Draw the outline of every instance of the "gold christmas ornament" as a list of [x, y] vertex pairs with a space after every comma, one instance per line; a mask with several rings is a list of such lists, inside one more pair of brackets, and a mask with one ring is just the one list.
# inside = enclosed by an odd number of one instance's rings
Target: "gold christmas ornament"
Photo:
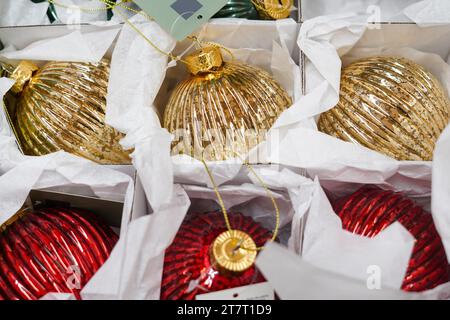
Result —
[[129, 154], [121, 148], [119, 141], [123, 138], [122, 134], [105, 124], [106, 97], [109, 74], [109, 61], [103, 60], [97, 64], [69, 62], [51, 62], [39, 69], [32, 63], [24, 61], [11, 73], [11, 67], [3, 67], [16, 82], [11, 91], [16, 94], [16, 102], [11, 115], [12, 122], [19, 142], [25, 154], [39, 156], [62, 150], [94, 161], [103, 164], [124, 164], [130, 162]]
[[238, 154], [243, 155], [258, 144], [264, 137], [264, 133], [269, 130], [281, 113], [293, 103], [285, 90], [266, 72], [258, 68], [245, 64], [233, 62], [224, 62], [220, 49], [215, 46], [208, 46], [186, 57], [185, 61], [192, 75], [176, 87], [166, 107], [164, 117], [164, 127], [174, 134], [175, 138], [172, 150], [173, 154], [188, 154], [198, 159], [213, 160], [217, 161], [231, 158]]
[[260, 16], [264, 19], [275, 20], [289, 18], [293, 4], [293, 0], [252, 0], [252, 1], [256, 8]]
[[343, 70], [341, 79], [340, 100], [337, 106], [321, 115], [318, 124], [320, 131], [344, 140], [359, 144], [382, 153], [398, 160], [432, 160], [433, 152], [436, 142], [441, 133], [449, 122], [450, 103], [447, 94], [435, 76], [416, 63], [400, 57], [373, 57], [358, 61], [350, 65]]

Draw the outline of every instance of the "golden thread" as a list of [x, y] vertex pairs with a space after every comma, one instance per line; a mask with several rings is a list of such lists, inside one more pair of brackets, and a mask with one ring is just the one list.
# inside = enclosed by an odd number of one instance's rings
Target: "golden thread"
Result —
[[290, 11], [293, 5], [293, 1], [292, 0], [288, 0], [287, 4], [285, 5], [281, 4], [278, 6], [274, 6], [266, 7], [266, 5], [262, 5], [260, 4], [261, 2], [257, 0], [251, 0], [252, 4], [256, 7], [257, 10], [266, 14], [275, 19], [277, 19], [285, 16], [286, 14], [285, 13], [289, 12], [290, 14]]
[[[73, 6], [65, 5], [55, 0], [46, 0], [50, 3], [64, 8], [74, 8], [84, 12], [88, 12], [89, 13], [101, 11], [113, 10], [118, 7], [128, 10], [134, 13], [143, 15], [145, 17], [150, 21], [154, 20], [143, 11], [139, 11], [122, 4], [125, 3], [132, 3], [132, 0], [122, 0], [121, 2], [115, 3], [109, 0], [98, 0], [103, 3], [107, 6], [103, 8], [89, 8], [78, 6]], [[170, 53], [165, 52], [161, 49], [153, 42], [134, 24], [122, 13], [119, 11], [113, 11], [121, 16], [124, 21], [148, 43], [152, 47], [159, 53], [168, 57], [173, 61], [178, 61], [183, 63], [186, 65], [190, 65], [190, 63], [181, 58]], [[219, 48], [223, 50], [228, 53], [231, 57], [233, 62], [235, 58], [232, 52], [227, 48], [217, 43], [213, 42], [209, 42], [201, 41], [195, 36], [189, 36], [188, 39], [196, 42], [199, 47], [206, 46], [214, 46]], [[211, 71], [212, 74], [216, 71]]]
[[[271, 240], [269, 241], [274, 242], [278, 235], [280, 223], [280, 211], [277, 203], [272, 193], [267, 185], [262, 179], [254, 170], [252, 166], [248, 162], [243, 160], [239, 155], [233, 152], [243, 163], [249, 170], [257, 179], [263, 187], [271, 200], [273, 204], [275, 210], [276, 216], [276, 223]], [[223, 199], [220, 194], [218, 187], [208, 166], [206, 162], [202, 156], [202, 162], [213, 186], [214, 191], [218, 199], [225, 221], [227, 227], [229, 231], [233, 230], [231, 226], [226, 208]], [[264, 249], [264, 247], [257, 247], [256, 251], [260, 251]], [[246, 250], [251, 251], [256, 250], [250, 248], [241, 248]]]

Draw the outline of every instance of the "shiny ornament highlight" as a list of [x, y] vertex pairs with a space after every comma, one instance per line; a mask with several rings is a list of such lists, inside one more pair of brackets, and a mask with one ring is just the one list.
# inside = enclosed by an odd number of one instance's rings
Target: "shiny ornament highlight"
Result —
[[320, 131], [349, 142], [357, 143], [398, 160], [432, 160], [433, 153], [436, 141], [450, 120], [450, 104], [447, 93], [434, 75], [421, 66], [409, 60], [398, 57], [373, 57], [358, 61], [343, 69], [341, 80], [340, 100], [337, 106], [321, 115], [318, 124]]
[[212, 46], [201, 49], [185, 59], [191, 74], [190, 78], [180, 83], [174, 90], [166, 107], [164, 117], [164, 127], [176, 137], [172, 150], [172, 154], [188, 154], [198, 159], [213, 160], [223, 160], [235, 157], [236, 153], [242, 156], [262, 141], [266, 132], [270, 129], [280, 114], [292, 104], [292, 100], [287, 93], [267, 72], [252, 66], [235, 62], [224, 62], [219, 48]]
[[[161, 293], [161, 300], [194, 300], [197, 295], [257, 283], [264, 281], [262, 274], [257, 270], [254, 264], [257, 252], [255, 247], [261, 247], [272, 238], [271, 232], [264, 228], [250, 217], [235, 213], [229, 214], [232, 231], [228, 230], [221, 212], [212, 212], [203, 214], [195, 214], [183, 223], [170, 247], [166, 250], [165, 254]], [[237, 244], [242, 245], [238, 249]]]
[[17, 101], [11, 118], [20, 144], [25, 154], [37, 156], [48, 154], [61, 150], [89, 159], [102, 164], [123, 164], [130, 163], [129, 153], [123, 150], [119, 142], [124, 136], [111, 127], [105, 124], [106, 99], [109, 73], [109, 63], [106, 59], [96, 64], [71, 62], [51, 62], [39, 69], [30, 62], [23, 61], [9, 76], [17, 82], [11, 90], [17, 94]]
[[335, 211], [342, 220], [343, 229], [356, 234], [368, 237], [373, 237], [398, 220], [414, 237], [416, 241], [405, 277], [401, 288], [406, 291], [422, 291], [431, 289], [450, 280], [450, 270], [444, 247], [433, 221], [432, 215], [424, 210], [403, 194], [377, 188], [373, 186], [366, 186], [354, 193], [335, 202], [333, 206]]
[[107, 259], [118, 239], [117, 235], [106, 225], [91, 213], [75, 209], [55, 208], [47, 208], [31, 212], [27, 210], [18, 214], [15, 221], [11, 221], [2, 227], [4, 230], [0, 232], [0, 299], [15, 300], [36, 300], [49, 293], [72, 293], [79, 299], [81, 290]]

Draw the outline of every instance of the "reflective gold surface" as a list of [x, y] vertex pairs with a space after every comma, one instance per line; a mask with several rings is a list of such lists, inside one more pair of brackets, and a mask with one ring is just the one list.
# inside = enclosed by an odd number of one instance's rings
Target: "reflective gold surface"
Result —
[[261, 16], [268, 19], [284, 19], [289, 17], [290, 15], [293, 4], [293, 0], [256, 0], [255, 2], [260, 5], [265, 9], [263, 10], [258, 10]]
[[165, 110], [164, 119], [164, 127], [176, 135], [171, 154], [188, 154], [198, 159], [213, 160], [222, 160], [233, 158], [237, 154], [243, 155], [258, 144], [264, 137], [265, 132], [269, 130], [281, 113], [293, 103], [286, 92], [267, 72], [249, 65], [231, 62], [224, 62], [222, 66], [206, 72], [202, 72], [180, 83], [175, 89]]
[[43, 155], [57, 151], [62, 150], [78, 155], [102, 164], [123, 164], [131, 162], [129, 156], [119, 145], [119, 140], [124, 136], [105, 124], [106, 97], [109, 74], [109, 61], [104, 60], [97, 64], [62, 62], [52, 62], [47, 64], [33, 75], [18, 97], [13, 120], [19, 141], [25, 153], [29, 155]]
[[29, 61], [23, 61], [19, 63], [19, 65], [15, 69], [11, 75], [11, 78], [16, 81], [15, 82], [11, 89], [14, 93], [20, 93], [24, 88], [24, 87], [28, 81], [32, 78], [34, 72], [38, 70], [38, 68], [36, 65]]
[[438, 137], [449, 122], [450, 103], [447, 94], [437, 79], [420, 65], [406, 59], [397, 57], [375, 57], [355, 62], [343, 70], [341, 81], [340, 101], [337, 106], [321, 115], [318, 125], [320, 131], [329, 134], [346, 141], [357, 143], [398, 160], [432, 160], [433, 152]]
[[215, 47], [207, 47], [192, 53], [194, 54], [188, 55], [185, 59], [186, 63], [190, 72], [194, 75], [211, 71], [222, 66], [223, 62], [222, 56], [219, 48]]
[[251, 237], [244, 232], [237, 230], [231, 230], [221, 233], [215, 240], [211, 249], [211, 262], [217, 269], [229, 272], [233, 272], [237, 273], [242, 272], [252, 267], [256, 259], [257, 253], [257, 248], [255, 243]]

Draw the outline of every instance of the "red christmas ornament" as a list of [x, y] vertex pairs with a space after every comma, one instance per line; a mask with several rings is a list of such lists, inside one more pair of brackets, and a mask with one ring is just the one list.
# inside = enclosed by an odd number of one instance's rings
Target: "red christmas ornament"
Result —
[[372, 186], [366, 186], [351, 195], [338, 200], [334, 205], [334, 210], [341, 217], [343, 228], [355, 234], [370, 237], [375, 236], [394, 222], [398, 221], [415, 237], [416, 241], [405, 277], [402, 286], [402, 290], [418, 292], [431, 289], [450, 280], [450, 269], [443, 244], [433, 222], [432, 215], [421, 208], [403, 194], [385, 190]]
[[[237, 266], [241, 267], [243, 263], [250, 267], [235, 273], [230, 270], [233, 266], [222, 267], [213, 260], [215, 256], [213, 252], [216, 248], [224, 249], [224, 243], [220, 242], [227, 229], [222, 213], [218, 212], [195, 214], [189, 219], [184, 222], [170, 247], [166, 250], [165, 255], [161, 292], [161, 300], [193, 300], [197, 295], [266, 281], [250, 260], [243, 259]], [[229, 213], [231, 229], [245, 232], [247, 239], [251, 238], [256, 246], [261, 247], [272, 238], [271, 232], [264, 228], [250, 217], [245, 216], [239, 213]], [[252, 253], [256, 256], [256, 250]]]
[[79, 300], [81, 290], [84, 286], [107, 259], [118, 239], [117, 235], [94, 215], [88, 212], [72, 209], [65, 209], [47, 208], [32, 212], [22, 211], [19, 218], [0, 233], [0, 299], [14, 300], [12, 299], [35, 300], [50, 292], [63, 293], [73, 293]]

